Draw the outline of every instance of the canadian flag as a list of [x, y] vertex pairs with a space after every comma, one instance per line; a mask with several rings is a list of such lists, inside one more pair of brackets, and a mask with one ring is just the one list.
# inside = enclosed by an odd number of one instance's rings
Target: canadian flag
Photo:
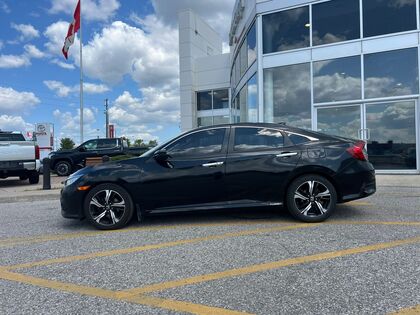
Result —
[[65, 58], [68, 59], [68, 52], [70, 47], [74, 42], [75, 35], [78, 31], [80, 28], [80, 0], [79, 0], [76, 7], [74, 14], [74, 18], [73, 22], [69, 25], [69, 27], [67, 35], [65, 39], [64, 45], [62, 49], [62, 52]]

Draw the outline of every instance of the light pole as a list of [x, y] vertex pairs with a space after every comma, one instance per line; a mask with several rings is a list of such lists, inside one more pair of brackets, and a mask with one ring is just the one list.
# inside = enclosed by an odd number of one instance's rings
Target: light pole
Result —
[[106, 121], [106, 138], [109, 138], [109, 123], [108, 106], [108, 99], [105, 99], [105, 112], [104, 110]]

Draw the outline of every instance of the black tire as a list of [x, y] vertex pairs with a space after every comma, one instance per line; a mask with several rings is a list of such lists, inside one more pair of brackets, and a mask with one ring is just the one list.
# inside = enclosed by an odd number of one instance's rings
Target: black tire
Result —
[[67, 176], [71, 174], [72, 168], [71, 164], [69, 162], [65, 161], [59, 161], [55, 166], [54, 170], [58, 176]]
[[34, 171], [35, 172], [31, 172], [28, 177], [29, 179], [29, 183], [32, 184], [38, 184], [39, 182], [39, 173]]
[[[85, 215], [89, 222], [97, 228], [104, 230], [118, 229], [124, 227], [132, 218], [134, 210], [134, 205], [131, 197], [127, 191], [120, 186], [115, 184], [108, 183], [99, 185], [92, 189], [87, 195], [84, 202], [84, 209]], [[110, 191], [112, 193], [106, 193]], [[108, 202], [106, 199], [108, 196]]]
[[335, 210], [337, 201], [337, 194], [335, 189], [331, 182], [321, 175], [309, 174], [296, 178], [290, 185], [287, 190], [286, 201], [287, 207], [292, 216], [299, 220], [310, 223], [317, 222], [321, 222], [327, 219]]

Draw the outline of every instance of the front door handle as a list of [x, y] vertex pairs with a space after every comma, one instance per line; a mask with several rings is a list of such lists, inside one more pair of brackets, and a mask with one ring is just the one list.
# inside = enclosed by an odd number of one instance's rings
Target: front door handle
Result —
[[279, 154], [275, 155], [278, 157], [289, 157], [298, 155], [298, 153], [296, 152], [284, 152]]
[[224, 164], [224, 162], [212, 162], [208, 163], [202, 164], [203, 167], [215, 167], [220, 166]]

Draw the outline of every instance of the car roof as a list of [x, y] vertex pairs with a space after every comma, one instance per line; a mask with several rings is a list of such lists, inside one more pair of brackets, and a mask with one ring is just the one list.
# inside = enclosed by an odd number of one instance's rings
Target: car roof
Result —
[[269, 128], [273, 128], [280, 129], [285, 131], [306, 132], [312, 132], [309, 130], [307, 130], [295, 127], [288, 126], [284, 123], [262, 123], [246, 122], [243, 122], [239, 123], [235, 123], [223, 124], [208, 126], [200, 127], [193, 130], [201, 130], [217, 128], [226, 127], [238, 127], [236, 126], [243, 127], [256, 127]]

